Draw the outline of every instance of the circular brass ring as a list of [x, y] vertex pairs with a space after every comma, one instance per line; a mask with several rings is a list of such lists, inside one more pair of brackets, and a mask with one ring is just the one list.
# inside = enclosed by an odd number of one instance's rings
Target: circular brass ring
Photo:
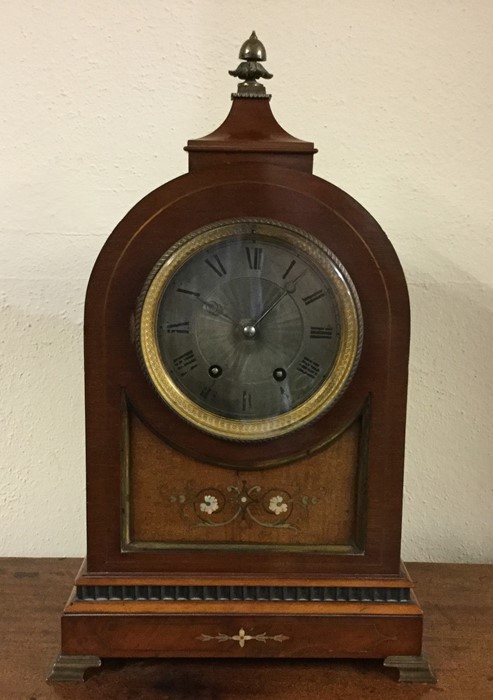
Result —
[[[243, 218], [215, 222], [189, 234], [172, 246], [153, 268], [140, 296], [136, 315], [137, 331], [136, 335], [142, 364], [154, 388], [169, 407], [185, 420], [199, 429], [223, 439], [247, 441], [256, 441], [274, 438], [305, 426], [330, 408], [340, 398], [356, 370], [362, 346], [363, 324], [360, 304], [356, 290], [345, 268], [335, 255], [317, 239], [304, 231], [279, 221], [257, 218]], [[340, 344], [330, 375], [310, 397], [290, 411], [276, 416], [259, 419], [232, 419], [215, 414], [200, 406], [187, 396], [174, 382], [161, 359], [156, 330], [156, 320], [161, 298], [167, 285], [182, 265], [192, 256], [207, 246], [234, 235], [246, 235], [240, 228], [244, 225], [258, 225], [262, 228], [258, 235], [289, 242], [314, 261], [330, 282], [335, 292], [341, 323]]]

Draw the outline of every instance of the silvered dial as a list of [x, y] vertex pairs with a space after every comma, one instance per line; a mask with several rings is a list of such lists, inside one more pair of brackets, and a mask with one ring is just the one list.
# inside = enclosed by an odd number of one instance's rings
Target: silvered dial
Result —
[[[186, 238], [157, 265], [144, 292], [140, 328], [141, 344], [145, 365], [158, 391], [173, 408], [200, 427], [225, 437], [256, 439], [285, 432], [305, 423], [333, 403], [344, 387], [357, 361], [361, 337], [361, 323], [356, 293], [342, 265], [326, 248], [307, 234], [278, 223], [258, 220], [219, 223]], [[146, 310], [153, 318], [153, 339], [146, 325]], [[193, 410], [187, 416], [185, 404]]]

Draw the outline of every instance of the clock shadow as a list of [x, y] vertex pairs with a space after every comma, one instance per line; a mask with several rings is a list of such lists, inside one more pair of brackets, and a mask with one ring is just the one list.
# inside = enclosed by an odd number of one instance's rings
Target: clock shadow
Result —
[[[4, 465], [13, 464], [12, 498], [20, 498], [22, 505], [7, 522], [3, 534], [6, 539], [20, 543], [20, 551], [31, 552], [49, 541], [52, 551], [81, 555], [85, 548], [84, 375], [83, 364], [83, 323], [75, 318], [83, 297], [86, 280], [54, 280], [43, 280], [43, 299], [31, 279], [30, 286], [22, 289], [22, 303], [6, 305], [2, 310], [2, 325], [10, 331], [4, 335], [4, 348], [9, 361], [4, 387], [11, 397], [9, 409], [9, 429], [15, 438], [3, 453]], [[27, 313], [26, 307], [34, 309], [37, 313]], [[22, 543], [30, 543], [27, 551]], [[33, 534], [33, 522], [37, 530]], [[48, 508], [47, 503], [57, 506]]]
[[[408, 560], [483, 562], [484, 553], [491, 550], [491, 492], [493, 488], [493, 474], [491, 467], [493, 396], [493, 293], [487, 285], [456, 266], [452, 267], [449, 259], [431, 249], [428, 253], [434, 264], [434, 274], [414, 271], [409, 286], [411, 305], [411, 347], [409, 381], [407, 443], [405, 481], [403, 557]], [[448, 280], [438, 279], [446, 273]]]

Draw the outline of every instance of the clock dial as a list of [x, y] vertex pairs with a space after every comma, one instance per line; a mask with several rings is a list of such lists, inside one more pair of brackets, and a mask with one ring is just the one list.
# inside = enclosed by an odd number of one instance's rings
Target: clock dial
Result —
[[309, 397], [330, 373], [340, 342], [340, 316], [334, 290], [315, 263], [289, 243], [258, 234], [254, 236], [232, 236], [209, 246], [186, 261], [164, 290], [157, 312], [157, 339], [163, 364], [179, 388], [199, 405], [221, 416], [240, 419], [273, 417], [291, 410]]
[[345, 387], [357, 364], [362, 332], [361, 316], [356, 292], [344, 268], [331, 252], [306, 233], [280, 223], [260, 220], [243, 220], [218, 223], [184, 238], [160, 261], [152, 273], [141, 297], [139, 321], [139, 335], [144, 366], [156, 389], [172, 408], [199, 427], [224, 437], [248, 439], [263, 439], [300, 427], [333, 404]]

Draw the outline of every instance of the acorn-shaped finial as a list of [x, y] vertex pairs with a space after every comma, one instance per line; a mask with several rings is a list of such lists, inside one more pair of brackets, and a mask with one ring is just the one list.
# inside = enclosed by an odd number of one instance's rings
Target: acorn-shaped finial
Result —
[[232, 95], [232, 97], [259, 98], [271, 98], [266, 93], [265, 86], [256, 81], [260, 78], [267, 79], [274, 77], [259, 63], [266, 60], [266, 51], [264, 45], [258, 38], [254, 30], [248, 40], [244, 42], [239, 51], [239, 57], [242, 61], [235, 70], [230, 70], [228, 74], [240, 78], [243, 82], [238, 84], [238, 91]]
[[239, 58], [243, 60], [265, 61], [267, 57], [265, 47], [263, 44], [258, 38], [255, 31], [252, 31], [251, 35], [248, 40], [245, 41], [241, 47], [239, 53]]

